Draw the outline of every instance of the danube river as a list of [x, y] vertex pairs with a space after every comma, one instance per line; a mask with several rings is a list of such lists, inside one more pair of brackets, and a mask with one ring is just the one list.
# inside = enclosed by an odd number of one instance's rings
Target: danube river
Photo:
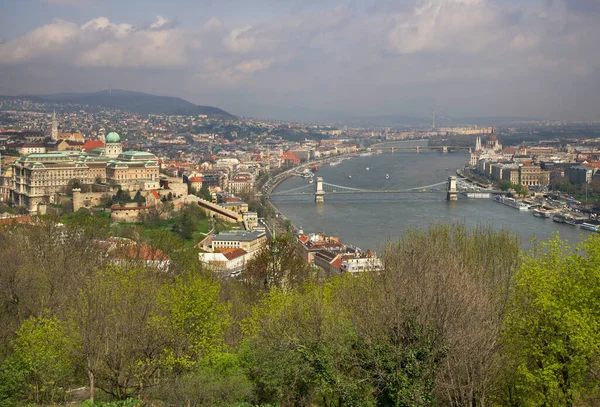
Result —
[[[480, 224], [489, 224], [496, 228], [508, 228], [520, 235], [527, 249], [530, 239], [546, 240], [558, 231], [561, 238], [566, 239], [571, 243], [577, 243], [591, 232], [547, 219], [534, 217], [531, 211], [520, 211], [488, 199], [467, 199], [460, 195], [458, 202], [447, 202], [444, 194], [381, 194], [325, 195], [325, 203], [315, 204], [313, 195], [272, 197], [272, 201], [282, 214], [307, 233], [320, 232], [339, 237], [342, 242], [360, 247], [376, 249], [388, 240], [396, 238], [409, 228], [425, 228], [433, 222], [450, 223], [463, 220], [468, 226]], [[417, 153], [411, 150], [404, 150], [348, 159], [336, 166], [322, 165], [317, 174], [328, 183], [362, 189], [376, 189], [398, 190], [434, 184], [445, 180], [468, 162], [469, 155], [466, 151], [446, 153], [424, 149]], [[285, 180], [274, 192], [291, 189], [308, 183], [307, 179], [295, 177]], [[410, 145], [425, 145], [427, 143], [411, 141]], [[390, 145], [403, 145], [399, 142]]]

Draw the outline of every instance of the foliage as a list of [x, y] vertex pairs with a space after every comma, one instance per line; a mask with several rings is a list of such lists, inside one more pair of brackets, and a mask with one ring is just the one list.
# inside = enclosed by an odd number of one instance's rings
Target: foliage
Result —
[[159, 330], [165, 334], [170, 346], [164, 349], [161, 364], [170, 371], [178, 373], [188, 372], [195, 369], [201, 360], [211, 360], [217, 357], [223, 350], [223, 332], [228, 322], [226, 304], [219, 303], [218, 299], [220, 286], [217, 282], [198, 273], [186, 273], [176, 278], [173, 283], [165, 284], [159, 292], [159, 300], [162, 309], [160, 315], [155, 316], [153, 323]]
[[600, 242], [597, 237], [592, 237], [574, 249], [557, 237], [547, 243], [543, 243], [538, 249], [525, 258], [523, 266], [515, 278], [516, 290], [506, 322], [504, 341], [513, 371], [502, 399], [508, 404], [526, 406], [570, 406], [583, 403], [586, 396], [600, 395], [598, 377], [591, 374], [600, 357], [600, 312], [596, 303], [600, 297]]
[[16, 337], [13, 343], [16, 358], [21, 361], [27, 370], [27, 382], [29, 393], [33, 395], [32, 402], [39, 403], [62, 401], [66, 396], [65, 387], [71, 380], [71, 374], [74, 368], [71, 354], [75, 346], [73, 339], [69, 334], [65, 324], [54, 317], [31, 317], [24, 321], [20, 328], [16, 333]]
[[28, 373], [29, 373], [27, 365], [22, 359], [15, 355], [13, 355], [4, 360], [4, 361], [0, 367], [0, 407], [10, 407], [17, 406], [20, 401], [24, 399], [27, 392]]
[[293, 288], [301, 285], [302, 283], [315, 274], [313, 268], [299, 257], [294, 239], [295, 238], [290, 234], [279, 236], [269, 242], [269, 244], [265, 245], [255, 257], [248, 262], [244, 275], [248, 284], [260, 289], [268, 289], [271, 287], [282, 287]]
[[[195, 405], [236, 406], [270, 405], [339, 407], [344, 406], [595, 406], [600, 398], [600, 311], [597, 304], [600, 293], [600, 240], [593, 237], [575, 249], [555, 239], [522, 257], [519, 240], [511, 233], [486, 226], [467, 228], [465, 224], [433, 225], [425, 230], [412, 230], [381, 248], [382, 270], [355, 276], [348, 273], [317, 280], [315, 270], [298, 257], [296, 243], [292, 235], [278, 236], [250, 262], [239, 280], [219, 280], [201, 268], [196, 249], [170, 230], [178, 220], [165, 220], [153, 225], [122, 225], [107, 230], [106, 222], [83, 212], [72, 215], [66, 227], [55, 225], [56, 219], [41, 217], [36, 225], [6, 225], [0, 231], [0, 407], [65, 401], [67, 386], [80, 387], [87, 379], [91, 399], [97, 387], [118, 403], [87, 402], [83, 405], [134, 406], [145, 400], [167, 406]], [[138, 242], [149, 242], [172, 259], [168, 271], [111, 257], [106, 246], [97, 242], [106, 236], [127, 231]], [[192, 207], [183, 209], [192, 222], [204, 215]]]
[[184, 239], [191, 239], [198, 228], [201, 221], [207, 219], [207, 215], [201, 207], [196, 204], [187, 204], [181, 211], [175, 220], [173, 227], [173, 231], [178, 234]]

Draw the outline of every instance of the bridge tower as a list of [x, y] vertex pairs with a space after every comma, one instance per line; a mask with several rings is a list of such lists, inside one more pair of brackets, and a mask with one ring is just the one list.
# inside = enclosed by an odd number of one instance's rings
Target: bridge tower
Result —
[[458, 197], [457, 184], [457, 178], [454, 176], [449, 176], [448, 179], [447, 200], [450, 201], [457, 201]]
[[420, 147], [418, 146], [416, 146], [416, 152], [419, 153], [420, 151]]
[[324, 201], [323, 181], [323, 177], [317, 177], [315, 188], [315, 202], [318, 203], [323, 203]]
[[443, 153], [448, 153], [448, 148], [445, 144], [442, 149]]

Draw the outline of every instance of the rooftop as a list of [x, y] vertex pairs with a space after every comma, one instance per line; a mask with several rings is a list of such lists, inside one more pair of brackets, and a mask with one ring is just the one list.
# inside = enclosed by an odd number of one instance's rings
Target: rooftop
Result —
[[214, 236], [212, 240], [215, 241], [252, 241], [257, 239], [263, 236], [265, 236], [265, 232], [261, 231], [243, 231], [223, 231]]

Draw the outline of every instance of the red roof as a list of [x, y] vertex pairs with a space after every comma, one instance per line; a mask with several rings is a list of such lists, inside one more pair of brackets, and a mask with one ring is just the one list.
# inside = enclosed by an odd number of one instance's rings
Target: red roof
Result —
[[247, 252], [245, 250], [238, 248], [223, 254], [228, 260], [232, 260], [236, 258], [245, 255]]
[[19, 223], [31, 223], [33, 219], [29, 216], [21, 216], [19, 217], [14, 217], [4, 218], [0, 219], [0, 225], [6, 224]]
[[189, 182], [202, 182], [203, 178], [199, 176], [194, 176], [196, 177], [192, 177], [188, 178]]
[[341, 269], [341, 267], [343, 260], [344, 260], [342, 256], [337, 256], [330, 264], [337, 269]]
[[104, 143], [100, 140], [88, 140], [82, 145], [81, 149], [87, 152], [91, 151], [92, 149], [99, 148], [103, 148], [105, 147]]
[[147, 244], [125, 244], [117, 249], [116, 256], [122, 258], [126, 258], [139, 260], [152, 261], [161, 260], [159, 261], [169, 260], [169, 257], [160, 250], [154, 248]]
[[300, 158], [294, 153], [290, 151], [286, 151], [288, 152], [283, 152], [281, 156], [281, 159], [286, 160], [288, 160], [296, 162], [300, 162]]
[[308, 241], [308, 237], [304, 235], [302, 235], [298, 238], [300, 239], [302, 243], [306, 243]]
[[156, 190], [152, 190], [151, 192], [154, 198], [156, 199], [160, 199], [160, 195], [159, 194]]

